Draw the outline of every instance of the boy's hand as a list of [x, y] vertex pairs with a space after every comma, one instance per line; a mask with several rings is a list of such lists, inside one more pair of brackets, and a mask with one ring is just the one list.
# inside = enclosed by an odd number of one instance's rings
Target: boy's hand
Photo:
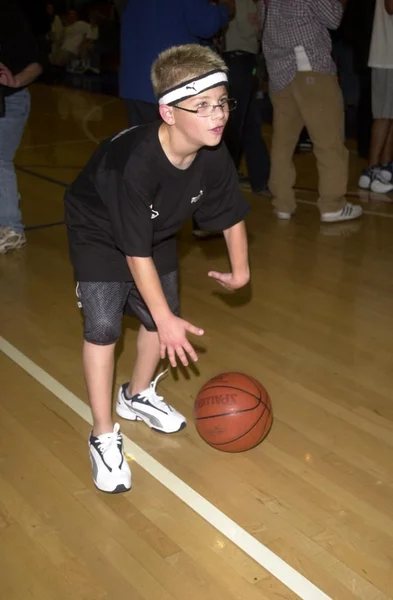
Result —
[[240, 288], [244, 286], [248, 283], [249, 279], [249, 275], [246, 274], [241, 276], [239, 275], [236, 276], [232, 273], [222, 273], [214, 271], [209, 271], [208, 276], [213, 278], [223, 287], [228, 290], [233, 291]]
[[195, 363], [198, 359], [197, 354], [188, 340], [185, 334], [190, 333], [200, 336], [204, 334], [203, 330], [198, 328], [186, 321], [173, 315], [157, 324], [158, 333], [160, 341], [160, 355], [163, 360], [167, 352], [171, 366], [176, 367], [178, 357], [184, 366], [188, 365], [187, 353]]

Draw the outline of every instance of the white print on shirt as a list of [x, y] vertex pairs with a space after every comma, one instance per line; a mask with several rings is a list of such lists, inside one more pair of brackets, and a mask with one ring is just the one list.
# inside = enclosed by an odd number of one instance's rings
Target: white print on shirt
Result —
[[158, 217], [159, 216], [159, 212], [158, 211], [153, 209], [153, 205], [150, 205], [149, 207], [151, 211], [151, 219], [154, 219]]
[[138, 127], [139, 126], [133, 126], [131, 127], [126, 129], [122, 131], [117, 134], [112, 138], [111, 137], [111, 142], [112, 142], [117, 139], [121, 136], [129, 131]]
[[204, 190], [200, 190], [199, 194], [196, 196], [191, 198], [191, 203], [196, 203], [202, 196], [204, 192], [202, 191]]

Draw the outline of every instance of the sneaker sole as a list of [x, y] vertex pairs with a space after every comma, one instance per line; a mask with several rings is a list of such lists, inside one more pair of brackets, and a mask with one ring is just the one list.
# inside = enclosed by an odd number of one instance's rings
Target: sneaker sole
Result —
[[332, 223], [348, 221], [354, 220], [361, 217], [363, 213], [362, 213], [355, 215], [351, 215], [339, 217], [327, 217], [321, 216], [321, 221], [327, 223]]
[[27, 241], [22, 242], [24, 243], [20, 243], [16, 245], [11, 245], [9, 246], [5, 245], [5, 246], [0, 248], [0, 254], [5, 254], [14, 250], [18, 250], [22, 248], [26, 245]]
[[167, 430], [161, 429], [156, 427], [152, 425], [147, 417], [138, 415], [130, 409], [126, 409], [116, 406], [116, 413], [121, 417], [127, 420], [134, 421], [142, 421], [153, 430], [158, 432], [167, 434], [176, 433], [180, 431], [186, 427], [186, 422], [184, 421], [177, 429]]
[[131, 486], [129, 487], [124, 486], [126, 485], [120, 484], [113, 490], [104, 489], [98, 486], [96, 482], [93, 479], [95, 487], [101, 492], [109, 494], [117, 494], [124, 493], [131, 490]]

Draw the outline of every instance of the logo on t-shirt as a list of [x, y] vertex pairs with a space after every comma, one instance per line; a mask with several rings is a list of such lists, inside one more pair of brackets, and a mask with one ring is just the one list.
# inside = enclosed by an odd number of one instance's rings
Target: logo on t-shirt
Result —
[[202, 196], [204, 192], [202, 191], [204, 190], [200, 190], [199, 194], [196, 196], [191, 198], [191, 203], [196, 203]]
[[158, 211], [153, 209], [153, 205], [150, 205], [149, 207], [151, 211], [151, 219], [154, 219], [158, 217], [159, 216], [159, 212]]

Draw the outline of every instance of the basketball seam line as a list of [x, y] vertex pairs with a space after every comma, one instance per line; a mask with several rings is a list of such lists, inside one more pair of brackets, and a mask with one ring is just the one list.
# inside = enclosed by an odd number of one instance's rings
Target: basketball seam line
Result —
[[[230, 440], [226, 442], [214, 443], [213, 447], [224, 446], [235, 442], [239, 440], [249, 433], [259, 422], [262, 418], [266, 411], [266, 406], [265, 408], [258, 419], [251, 427], [251, 428], [238, 437], [232, 440]], [[270, 415], [271, 417], [271, 412]]]
[[[215, 385], [217, 383], [219, 383], [218, 378], [219, 377], [223, 377], [231, 375], [238, 375], [247, 379], [254, 385], [259, 392], [260, 392], [261, 384], [253, 377], [244, 373], [232, 371], [234, 372], [231, 372], [225, 373], [219, 376], [214, 377], [204, 384], [207, 385], [211, 382]], [[224, 384], [225, 381], [221, 379], [221, 380]], [[230, 383], [229, 386], [230, 388]]]
[[242, 409], [225, 413], [221, 413], [205, 416], [199, 417], [195, 417], [195, 415], [194, 414], [194, 419], [198, 421], [217, 417], [230, 416], [254, 410], [260, 406], [260, 404], [261, 404], [271, 412], [268, 408], [264, 403], [258, 402], [257, 404], [252, 407], [246, 409]]

